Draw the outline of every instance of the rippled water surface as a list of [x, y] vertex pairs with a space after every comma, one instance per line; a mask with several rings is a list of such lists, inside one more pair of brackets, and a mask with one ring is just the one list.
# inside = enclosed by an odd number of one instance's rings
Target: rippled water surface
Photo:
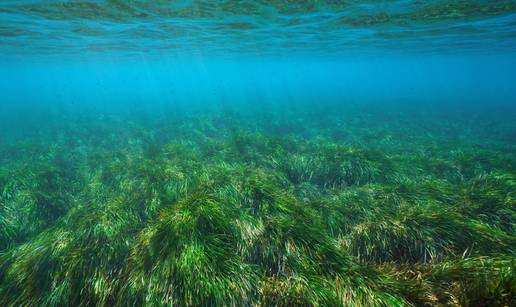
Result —
[[0, 1], [0, 306], [516, 306], [516, 0], [222, 0]]
[[291, 53], [336, 54], [350, 51], [391, 50], [417, 51], [472, 50], [493, 49], [514, 50], [516, 45], [516, 1], [507, 0], [491, 1], [468, 0], [458, 1], [356, 0], [340, 1], [336, 0], [274, 1], [265, 0], [195, 1], [124, 1], [120, 0], [104, 1], [4, 1], [0, 5], [0, 52], [5, 54], [36, 53], [54, 54], [59, 53], [120, 51], [124, 54], [174, 52], [210, 54], [227, 54], [233, 52], [249, 54], [287, 54]]

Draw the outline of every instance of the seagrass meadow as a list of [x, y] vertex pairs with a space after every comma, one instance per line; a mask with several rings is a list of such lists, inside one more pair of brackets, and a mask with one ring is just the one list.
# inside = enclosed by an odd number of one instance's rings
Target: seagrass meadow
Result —
[[0, 307], [410, 307], [451, 306], [468, 307], [516, 307], [516, 0], [25, 0], [0, 0]]
[[276, 112], [238, 112], [234, 110], [166, 114], [149, 118], [119, 113], [96, 118], [89, 114], [75, 114], [65, 118], [48, 116], [46, 122], [26, 121], [23, 141], [5, 141], [1, 146], [0, 197], [0, 303], [9, 306], [201, 305], [206, 306], [392, 306], [425, 305], [514, 306], [515, 298], [516, 157], [514, 139], [514, 113], [473, 112], [446, 110], [439, 111], [395, 106], [349, 107], [334, 106]]

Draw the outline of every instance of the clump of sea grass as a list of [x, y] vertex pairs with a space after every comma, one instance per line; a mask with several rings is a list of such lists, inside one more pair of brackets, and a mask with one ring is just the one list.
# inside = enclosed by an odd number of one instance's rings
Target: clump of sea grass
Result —
[[414, 304], [419, 305], [446, 305], [469, 306], [512, 306], [515, 302], [514, 295], [516, 281], [514, 256], [497, 256], [495, 257], [472, 257], [455, 259], [432, 264], [426, 264], [393, 266], [389, 263], [380, 269], [391, 276], [395, 276], [398, 281], [406, 285], [403, 291], [406, 298]]
[[132, 252], [127, 291], [140, 302], [148, 304], [163, 303], [177, 305], [219, 305], [228, 304], [233, 305], [252, 301], [256, 295], [254, 286], [257, 282], [257, 273], [251, 265], [245, 263], [241, 256], [237, 254], [239, 233], [237, 224], [238, 212], [234, 207], [208, 193], [200, 191], [180, 201], [174, 206], [163, 211], [156, 222], [152, 223], [140, 236]]

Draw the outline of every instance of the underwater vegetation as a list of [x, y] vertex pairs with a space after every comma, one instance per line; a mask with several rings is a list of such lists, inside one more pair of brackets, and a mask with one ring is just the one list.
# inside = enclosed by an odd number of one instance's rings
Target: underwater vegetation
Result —
[[516, 306], [515, 250], [516, 244], [516, 128], [510, 114], [483, 113], [474, 119], [466, 114], [423, 110], [349, 107], [329, 111], [301, 109], [279, 112], [216, 112], [170, 113], [150, 118], [121, 113], [103, 116], [91, 114], [54, 118], [40, 123], [38, 134], [18, 128], [19, 137], [11, 140], [4, 129], [0, 143], [0, 303], [4, 306], [424, 306]]

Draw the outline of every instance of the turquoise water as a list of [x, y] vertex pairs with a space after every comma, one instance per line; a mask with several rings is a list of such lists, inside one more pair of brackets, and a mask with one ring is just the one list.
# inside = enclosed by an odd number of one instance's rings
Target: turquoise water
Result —
[[294, 100], [316, 100], [320, 98], [354, 102], [373, 101], [414, 101], [454, 103], [459, 101], [481, 103], [514, 103], [514, 81], [516, 42], [516, 3], [510, 1], [150, 1], [4, 1], [0, 7], [0, 54], [3, 100], [9, 105], [36, 101], [30, 95], [37, 95], [39, 103], [57, 100], [59, 104], [76, 103], [120, 103], [152, 104], [165, 102], [200, 103], [214, 104], [232, 97], [232, 101], [273, 100], [286, 95]]
[[238, 1], [67, 1], [3, 0], [0, 7], [0, 304], [8, 306], [515, 306], [516, 186], [516, 1], [384, 1], [380, 0]]
[[1, 9], [2, 17], [2, 50], [6, 53], [41, 53], [58, 56], [62, 53], [114, 53], [125, 56], [138, 55], [172, 55], [231, 56], [236, 52], [256, 55], [333, 54], [375, 52], [379, 49], [383, 52], [448, 52], [487, 48], [483, 53], [514, 51], [515, 3], [510, 1], [288, 1], [66, 1], [3, 1]]
[[330, 99], [355, 103], [367, 101], [445, 103], [512, 104], [515, 98], [514, 81], [516, 42], [516, 6], [513, 1], [171, 1], [4, 1], [0, 7], [0, 73], [2, 80], [3, 105], [16, 105], [21, 103], [76, 104], [125, 104], [152, 105], [167, 102], [218, 104], [221, 100], [244, 101], [257, 100], [255, 104], [271, 101]]

